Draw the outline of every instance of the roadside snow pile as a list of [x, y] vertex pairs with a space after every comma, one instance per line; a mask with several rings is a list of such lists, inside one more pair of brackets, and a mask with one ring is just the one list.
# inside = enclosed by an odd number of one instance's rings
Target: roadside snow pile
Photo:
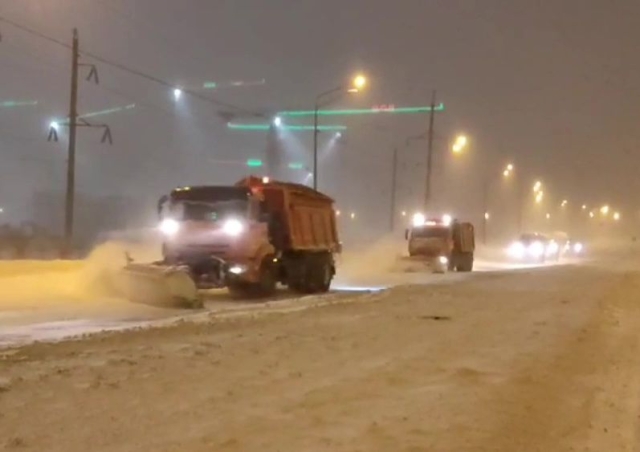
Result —
[[152, 262], [160, 257], [160, 247], [151, 236], [148, 240], [110, 241], [97, 246], [87, 259], [70, 261], [57, 260], [45, 261], [0, 261], [0, 307], [16, 307], [85, 300], [92, 300], [98, 297], [119, 297], [113, 286], [114, 278], [127, 262], [126, 253], [139, 262]]

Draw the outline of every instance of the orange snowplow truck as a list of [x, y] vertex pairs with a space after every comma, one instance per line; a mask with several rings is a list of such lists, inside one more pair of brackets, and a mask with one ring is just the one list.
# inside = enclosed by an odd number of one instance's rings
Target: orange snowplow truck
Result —
[[175, 189], [159, 200], [160, 229], [164, 236], [163, 251], [164, 265], [185, 267], [198, 288], [215, 288], [228, 287], [232, 292], [249, 295], [270, 295], [279, 282], [298, 292], [313, 293], [328, 291], [335, 272], [334, 254], [341, 250], [337, 232], [334, 202], [331, 198], [308, 187], [298, 184], [248, 177], [231, 186], [194, 186]]

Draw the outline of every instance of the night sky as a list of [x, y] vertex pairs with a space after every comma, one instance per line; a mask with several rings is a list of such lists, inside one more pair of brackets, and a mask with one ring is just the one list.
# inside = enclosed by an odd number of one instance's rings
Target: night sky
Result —
[[[0, 16], [70, 44], [72, 27], [79, 28], [82, 49], [184, 87], [199, 86], [205, 81], [266, 80], [266, 85], [199, 92], [249, 111], [271, 112], [289, 108], [311, 108], [316, 94], [348, 81], [357, 70], [366, 73], [370, 81], [367, 92], [335, 102], [334, 107], [368, 107], [379, 104], [402, 106], [428, 105], [433, 89], [447, 110], [436, 115], [434, 205], [478, 217], [480, 187], [486, 176], [497, 179], [491, 189], [494, 200], [507, 199], [513, 187], [501, 187], [500, 174], [505, 163], [514, 162], [518, 179], [528, 187], [538, 177], [546, 184], [548, 209], [566, 197], [573, 205], [611, 203], [630, 215], [637, 210], [640, 98], [638, 46], [640, 39], [640, 3], [626, 0], [513, 0], [178, 0], [0, 0]], [[174, 186], [195, 183], [232, 183], [248, 171], [242, 165], [227, 162], [264, 157], [266, 134], [229, 131], [217, 112], [225, 108], [187, 96], [176, 104], [168, 88], [87, 58], [98, 66], [101, 84], [80, 83], [80, 112], [88, 112], [135, 103], [135, 109], [95, 119], [112, 127], [114, 146], [101, 145], [99, 130], [80, 129], [78, 152], [78, 192], [94, 194], [116, 194], [153, 199]], [[47, 125], [54, 118], [63, 118], [68, 112], [70, 51], [0, 21], [0, 100], [37, 100], [38, 106], [0, 109], [0, 203], [13, 220], [28, 219], [32, 193], [37, 190], [63, 191], [66, 142], [46, 143]], [[388, 204], [392, 149], [399, 146], [401, 183], [398, 209], [419, 206], [424, 184], [425, 141], [417, 141], [405, 147], [405, 137], [425, 132], [428, 116], [377, 115], [347, 118], [324, 118], [323, 122], [348, 125], [345, 141], [328, 152], [320, 177], [320, 187], [336, 197], [339, 205], [365, 213], [371, 222], [384, 222]], [[288, 134], [286, 146], [291, 158], [310, 164], [312, 134]], [[450, 141], [461, 131], [470, 137], [470, 147], [459, 159], [450, 155]]]

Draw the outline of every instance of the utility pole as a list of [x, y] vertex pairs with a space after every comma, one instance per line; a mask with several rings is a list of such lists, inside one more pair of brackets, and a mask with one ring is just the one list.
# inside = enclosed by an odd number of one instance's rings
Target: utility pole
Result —
[[390, 232], [394, 233], [395, 227], [395, 218], [396, 214], [395, 209], [396, 209], [397, 179], [397, 170], [398, 150], [395, 146], [393, 153], [392, 164], [391, 187], [390, 217]]
[[278, 140], [278, 134], [276, 126], [272, 125], [270, 126], [267, 136], [266, 154], [265, 163], [266, 175], [272, 179], [276, 180], [282, 178], [282, 161], [279, 143]]
[[486, 245], [487, 235], [488, 211], [488, 198], [489, 184], [489, 180], [490, 179], [486, 178], [483, 184], [483, 211], [482, 216], [483, 214], [482, 221], [482, 241], [483, 245]]
[[431, 185], [432, 165], [432, 161], [434, 134], [434, 121], [435, 117], [436, 95], [435, 89], [432, 93], [432, 97], [429, 120], [427, 154], [426, 182], [425, 191], [425, 203], [424, 208], [425, 212], [428, 211], [429, 204], [431, 199]]
[[75, 161], [76, 145], [78, 89], [79, 55], [79, 45], [78, 30], [74, 28], [73, 33], [72, 56], [71, 81], [69, 117], [69, 136], [67, 166], [66, 194], [65, 201], [64, 246], [64, 255], [68, 258], [72, 254], [73, 240], [74, 204], [75, 192]]
[[525, 201], [523, 194], [524, 194], [524, 182], [520, 181], [518, 185], [517, 202], [518, 216], [517, 220], [518, 234], [523, 234], [523, 221]]
[[316, 99], [314, 107], [314, 119], [313, 142], [313, 189], [316, 190], [318, 189], [318, 134], [318, 116], [319, 104], [318, 100], [319, 96]]
[[[98, 84], [98, 74], [96, 66], [92, 64], [83, 64], [79, 62], [80, 55], [78, 30], [74, 27], [73, 32], [71, 78], [69, 116], [66, 122], [58, 125], [69, 127], [69, 136], [67, 164], [64, 227], [64, 245], [61, 253], [63, 257], [71, 257], [73, 249], [73, 237], [75, 194], [75, 167], [77, 127], [98, 127], [104, 130], [101, 143], [107, 142], [112, 145], [112, 138], [110, 128], [105, 124], [91, 124], [78, 113], [78, 84], [79, 68], [84, 65], [91, 68], [86, 79], [91, 80]], [[57, 125], [51, 124], [47, 140], [58, 142], [58, 137]]]

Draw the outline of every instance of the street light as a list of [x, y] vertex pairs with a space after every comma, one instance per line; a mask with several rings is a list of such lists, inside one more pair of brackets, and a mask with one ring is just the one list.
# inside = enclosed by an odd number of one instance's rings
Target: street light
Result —
[[600, 213], [605, 216], [608, 215], [610, 208], [608, 205], [601, 206]]
[[536, 181], [533, 187], [534, 194], [540, 191], [542, 186], [542, 185], [541, 181]]
[[282, 125], [282, 118], [280, 116], [276, 116], [273, 121], [273, 125], [276, 127], [281, 127]]
[[506, 170], [510, 172], [514, 170], [514, 165], [512, 164], [508, 164], [506, 168]]
[[565, 207], [566, 206], [568, 202], [567, 200], [563, 200], [561, 204], [561, 207]]
[[461, 153], [467, 145], [468, 143], [468, 138], [464, 135], [459, 135], [456, 139], [452, 147], [452, 151], [457, 154]]
[[174, 100], [177, 101], [181, 98], [183, 93], [181, 89], [179, 88], [175, 88], [173, 91]]
[[615, 212], [613, 215], [613, 219], [616, 221], [619, 221], [620, 219], [620, 214], [619, 212]]
[[535, 197], [535, 202], [539, 204], [542, 202], [544, 196], [544, 192], [542, 191], [538, 191]]
[[59, 123], [55, 120], [50, 122], [50, 129], [52, 129], [56, 131], [56, 132], [59, 131], [60, 127]]
[[365, 76], [361, 74], [359, 74], [354, 77], [353, 82], [353, 88], [358, 89], [356, 90], [361, 90], [366, 86], [367, 82], [367, 80]]
[[582, 210], [586, 210], [587, 209], [587, 205], [585, 204], [582, 205]]
[[356, 93], [361, 91], [367, 84], [367, 78], [361, 74], [357, 74], [353, 79], [350, 86], [339, 86], [321, 93], [316, 96], [314, 104], [314, 116], [313, 139], [313, 187], [316, 191], [318, 187], [318, 112], [320, 108], [320, 103], [322, 99], [328, 96], [339, 92], [344, 93]]

